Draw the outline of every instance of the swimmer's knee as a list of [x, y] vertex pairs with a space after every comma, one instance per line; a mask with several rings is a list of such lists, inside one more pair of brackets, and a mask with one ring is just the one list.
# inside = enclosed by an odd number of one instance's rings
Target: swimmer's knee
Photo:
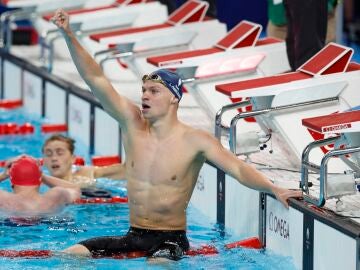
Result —
[[84, 246], [79, 244], [76, 244], [62, 251], [65, 253], [77, 255], [86, 256], [91, 256], [91, 252]]

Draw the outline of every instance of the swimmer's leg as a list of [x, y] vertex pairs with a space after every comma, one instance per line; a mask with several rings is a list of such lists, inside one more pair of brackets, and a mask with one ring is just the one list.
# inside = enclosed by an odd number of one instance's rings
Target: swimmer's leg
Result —
[[[134, 247], [132, 238], [134, 238], [131, 233], [128, 232], [125, 236], [108, 236], [91, 238], [80, 242], [64, 250], [63, 253], [71, 254], [73, 255], [103, 257], [110, 256], [121, 253], [141, 250], [135, 247]], [[140, 237], [135, 238], [135, 240]]]
[[72, 254], [74, 255], [87, 256], [91, 256], [91, 252], [84, 246], [80, 244], [76, 244], [62, 251], [64, 253]]

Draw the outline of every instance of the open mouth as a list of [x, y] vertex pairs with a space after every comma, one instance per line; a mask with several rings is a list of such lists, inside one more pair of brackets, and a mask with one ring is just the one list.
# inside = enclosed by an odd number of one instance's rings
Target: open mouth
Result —
[[150, 109], [150, 106], [146, 104], [142, 104], [142, 108], [143, 110]]
[[54, 170], [56, 170], [60, 168], [60, 166], [58, 165], [51, 165], [51, 168]]

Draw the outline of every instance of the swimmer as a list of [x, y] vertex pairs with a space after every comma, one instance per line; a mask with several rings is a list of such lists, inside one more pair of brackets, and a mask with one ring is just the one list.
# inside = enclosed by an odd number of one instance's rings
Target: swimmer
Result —
[[252, 166], [242, 161], [222, 146], [216, 138], [207, 132], [196, 129], [183, 123], [178, 119], [177, 112], [182, 96], [182, 80], [177, 74], [165, 69], [160, 69], [144, 76], [142, 80], [142, 95], [140, 108], [116, 90], [104, 75], [101, 68], [79, 42], [69, 26], [69, 16], [64, 10], [58, 10], [52, 19], [62, 33], [66, 42], [73, 60], [80, 74], [104, 108], [112, 117], [118, 121], [122, 131], [122, 137], [127, 160], [125, 172], [128, 190], [130, 219], [130, 228], [125, 236], [119, 236], [99, 237], [83, 241], [65, 250], [65, 252], [82, 255], [99, 255], [106, 256], [122, 252], [137, 251], [144, 251], [149, 256], [160, 254], [170, 254], [169, 259], [176, 259], [189, 249], [189, 244], [186, 234], [186, 210], [192, 194], [201, 168], [206, 160], [211, 162], [234, 178], [241, 184], [253, 189], [273, 194], [284, 206], [288, 207], [288, 199], [292, 197], [301, 197], [303, 192], [284, 189], [275, 185], [261, 173]]
[[68, 137], [60, 134], [56, 134], [51, 136], [45, 141], [42, 149], [44, 166], [48, 169], [50, 175], [75, 184], [81, 188], [84, 196], [91, 197], [111, 197], [111, 193], [107, 191], [95, 187], [97, 178], [105, 178], [117, 180], [121, 180], [125, 179], [125, 165], [120, 163], [107, 166], [76, 166], [76, 170], [73, 170], [73, 164], [76, 158], [74, 154], [75, 146], [75, 141]]
[[[77, 186], [57, 178], [43, 175], [37, 160], [29, 156], [21, 156], [11, 162], [11, 166], [8, 167], [6, 175], [9, 176], [13, 192], [8, 192], [0, 189], [0, 210], [13, 216], [35, 216], [46, 215], [55, 213], [67, 204], [71, 203], [80, 197], [80, 191]], [[40, 194], [39, 189], [41, 182], [51, 187], [47, 192]]]
[[75, 171], [73, 171], [73, 164], [76, 158], [74, 154], [75, 146], [75, 141], [68, 137], [60, 134], [56, 134], [49, 137], [44, 143], [42, 148], [43, 158], [43, 164], [49, 171], [50, 175], [73, 183], [82, 188], [94, 186], [97, 178], [103, 178], [116, 179], [120, 180], [125, 178], [125, 166], [122, 164], [115, 164], [108, 166], [77, 166]]
[[[107, 166], [77, 166], [74, 168], [73, 164], [76, 158], [74, 154], [75, 148], [75, 141], [69, 137], [59, 134], [55, 134], [46, 139], [42, 147], [43, 159], [43, 164], [48, 170], [50, 175], [72, 183], [80, 187], [84, 196], [89, 197], [111, 197], [111, 192], [101, 189], [95, 187], [97, 178], [105, 178], [117, 180], [125, 180], [125, 165], [120, 163]], [[0, 182], [9, 176], [6, 169], [0, 174]], [[4, 167], [9, 167], [13, 161], [17, 159], [17, 157], [12, 159], [7, 160]]]

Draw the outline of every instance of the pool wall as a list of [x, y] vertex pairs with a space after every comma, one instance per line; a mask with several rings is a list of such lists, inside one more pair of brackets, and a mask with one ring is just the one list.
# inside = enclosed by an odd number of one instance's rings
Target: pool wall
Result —
[[120, 142], [121, 132], [116, 121], [104, 112], [99, 102], [97, 102], [91, 93], [75, 86], [70, 83], [55, 77], [41, 69], [34, 66], [18, 58], [7, 55], [9, 58], [1, 60], [1, 86], [0, 97], [7, 99], [17, 99], [22, 98], [26, 111], [33, 114], [40, 115], [49, 119], [50, 123], [63, 124], [67, 123], [69, 136], [80, 139], [84, 144], [89, 146], [90, 154], [103, 155], [113, 155], [118, 154], [121, 156], [122, 151]]
[[[191, 200], [192, 204], [210, 218], [212, 222], [221, 224], [235, 233], [244, 237], [258, 236], [263, 242], [267, 249], [279, 254], [292, 257], [295, 265], [298, 269], [360, 269], [359, 259], [360, 253], [359, 245], [360, 227], [350, 218], [337, 217], [319, 208], [308, 205], [302, 201], [290, 200], [290, 210], [285, 209], [280, 203], [271, 196], [251, 190], [243, 186], [212, 164], [206, 163], [202, 169]], [[118, 154], [124, 158], [121, 143], [121, 131], [116, 121], [109, 116], [95, 99], [90, 92], [80, 89], [71, 83], [58, 78], [31, 64], [10, 54], [0, 51], [0, 75], [1, 81], [0, 98], [11, 99], [23, 99], [24, 105], [27, 112], [48, 118], [51, 123], [62, 124], [67, 123], [69, 130], [69, 135], [80, 140], [89, 146], [90, 155], [111, 155]]]

